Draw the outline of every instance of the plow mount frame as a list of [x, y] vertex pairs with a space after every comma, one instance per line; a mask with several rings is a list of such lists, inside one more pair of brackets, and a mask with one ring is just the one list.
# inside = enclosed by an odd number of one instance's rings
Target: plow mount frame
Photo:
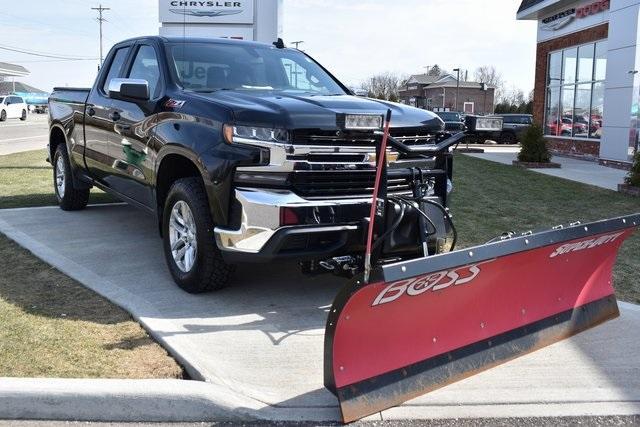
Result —
[[[344, 423], [350, 422], [401, 403], [576, 334], [618, 316], [619, 312], [613, 291], [611, 274], [616, 255], [622, 243], [640, 224], [640, 213], [586, 224], [575, 223], [565, 227], [558, 226], [550, 230], [510, 237], [466, 249], [374, 267], [367, 283], [360, 274], [340, 291], [333, 303], [326, 322], [324, 357], [324, 384], [338, 398]], [[385, 364], [384, 356], [375, 351], [375, 344], [381, 349], [396, 345], [395, 338], [385, 330], [385, 323], [397, 321], [408, 327], [414, 327], [407, 319], [410, 315], [401, 312], [399, 317], [380, 319], [374, 311], [384, 294], [399, 304], [407, 304], [408, 299], [396, 298], [394, 284], [440, 273], [439, 278], [463, 268], [467, 272], [486, 268], [501, 271], [498, 267], [502, 261], [512, 267], [512, 262], [534, 256], [551, 264], [551, 276], [563, 272], [554, 270], [569, 265], [585, 266], [585, 255], [598, 257], [602, 264], [595, 266], [585, 286], [572, 284], [565, 301], [556, 305], [552, 313], [524, 322], [506, 321], [513, 326], [491, 336], [491, 327], [473, 332], [452, 327], [452, 332], [470, 335], [469, 341], [436, 354], [420, 357], [411, 363], [402, 363], [377, 371], [364, 365]], [[411, 300], [415, 310], [417, 298], [430, 305], [429, 299], [441, 298], [441, 304], [458, 304], [454, 297], [443, 297], [447, 291], [474, 290], [493, 285], [473, 282], [454, 286], [444, 292], [420, 295]], [[558, 292], [572, 280], [560, 277], [557, 284], [525, 287], [524, 291], [537, 297], [542, 292]], [[366, 313], [374, 315], [372, 322], [355, 326], [353, 317]], [[414, 323], [428, 328], [430, 318], [418, 309]], [[346, 353], [352, 365], [344, 366], [336, 358], [346, 354], [340, 347], [354, 346]], [[355, 334], [348, 340], [336, 343], [337, 333]], [[517, 282], [495, 284], [513, 292]], [[369, 373], [346, 374], [354, 365]], [[361, 338], [373, 344], [368, 347], [357, 341]], [[460, 312], [474, 308], [460, 304]], [[416, 327], [418, 335], [424, 331]], [[545, 306], [539, 313], [549, 309]], [[390, 294], [380, 293], [382, 289]]]

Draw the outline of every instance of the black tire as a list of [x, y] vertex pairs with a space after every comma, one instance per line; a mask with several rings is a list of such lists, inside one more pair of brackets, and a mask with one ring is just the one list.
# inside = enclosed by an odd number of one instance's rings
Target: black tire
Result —
[[[89, 199], [90, 189], [75, 189], [71, 173], [70, 164], [66, 148], [63, 144], [59, 144], [56, 149], [53, 160], [53, 177], [54, 189], [58, 203], [61, 209], [67, 211], [81, 210], [86, 207]], [[64, 180], [61, 186], [64, 190], [60, 191], [58, 187], [58, 182], [59, 160], [64, 168], [63, 172]]]
[[5, 121], [6, 119], [6, 111], [4, 110], [3, 109], [0, 113], [0, 122]]
[[[190, 293], [202, 293], [221, 289], [228, 284], [230, 274], [233, 272], [233, 266], [228, 264], [224, 261], [213, 236], [214, 227], [204, 186], [199, 178], [192, 177], [180, 179], [174, 182], [169, 191], [163, 210], [162, 232], [164, 253], [167, 264], [176, 284], [182, 289]], [[197, 249], [193, 266], [186, 272], [181, 269], [172, 255], [169, 228], [173, 207], [180, 201], [186, 203], [190, 210], [195, 224], [195, 237]]]
[[20, 119], [22, 121], [26, 121], [27, 119], [27, 112], [26, 110], [22, 110], [22, 113]]
[[506, 132], [502, 134], [501, 140], [500, 142], [504, 144], [509, 144], [513, 145], [518, 143], [517, 138], [515, 134], [511, 132]]

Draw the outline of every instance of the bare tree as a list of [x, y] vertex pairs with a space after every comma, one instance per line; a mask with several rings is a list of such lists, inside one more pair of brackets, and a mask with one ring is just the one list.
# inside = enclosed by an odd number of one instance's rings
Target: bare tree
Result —
[[496, 70], [494, 66], [486, 65], [477, 68], [474, 73], [474, 77], [477, 82], [481, 83], [485, 83], [495, 87], [495, 98], [498, 102], [502, 102], [505, 95], [504, 85], [504, 81], [501, 74]]
[[393, 101], [398, 101], [398, 90], [407, 79], [389, 72], [384, 73], [378, 74], [371, 77], [362, 84], [362, 88], [366, 90], [369, 97]]

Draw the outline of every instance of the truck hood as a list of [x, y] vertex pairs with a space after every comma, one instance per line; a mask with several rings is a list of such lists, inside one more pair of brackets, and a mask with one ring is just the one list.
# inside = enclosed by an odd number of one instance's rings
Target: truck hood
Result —
[[374, 99], [345, 95], [316, 96], [283, 94], [270, 91], [255, 91], [249, 92], [243, 91], [222, 90], [211, 93], [197, 95], [226, 106], [232, 110], [235, 122], [239, 124], [291, 129], [336, 129], [336, 115], [342, 113], [356, 113], [385, 114], [388, 108], [392, 110], [391, 127], [427, 127], [434, 131], [443, 130], [443, 122], [439, 117], [428, 111], [391, 102]]

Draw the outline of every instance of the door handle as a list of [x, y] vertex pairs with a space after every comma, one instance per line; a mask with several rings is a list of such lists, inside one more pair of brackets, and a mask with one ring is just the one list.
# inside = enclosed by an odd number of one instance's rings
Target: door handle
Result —
[[131, 126], [129, 125], [116, 124], [114, 127], [116, 133], [121, 134], [124, 132], [128, 132], [130, 130]]
[[114, 121], [116, 121], [120, 120], [121, 116], [117, 111], [114, 111], [109, 114], [109, 118]]
[[89, 107], [87, 111], [87, 115], [91, 116], [91, 117], [95, 115], [96, 114], [95, 110], [91, 107]]

